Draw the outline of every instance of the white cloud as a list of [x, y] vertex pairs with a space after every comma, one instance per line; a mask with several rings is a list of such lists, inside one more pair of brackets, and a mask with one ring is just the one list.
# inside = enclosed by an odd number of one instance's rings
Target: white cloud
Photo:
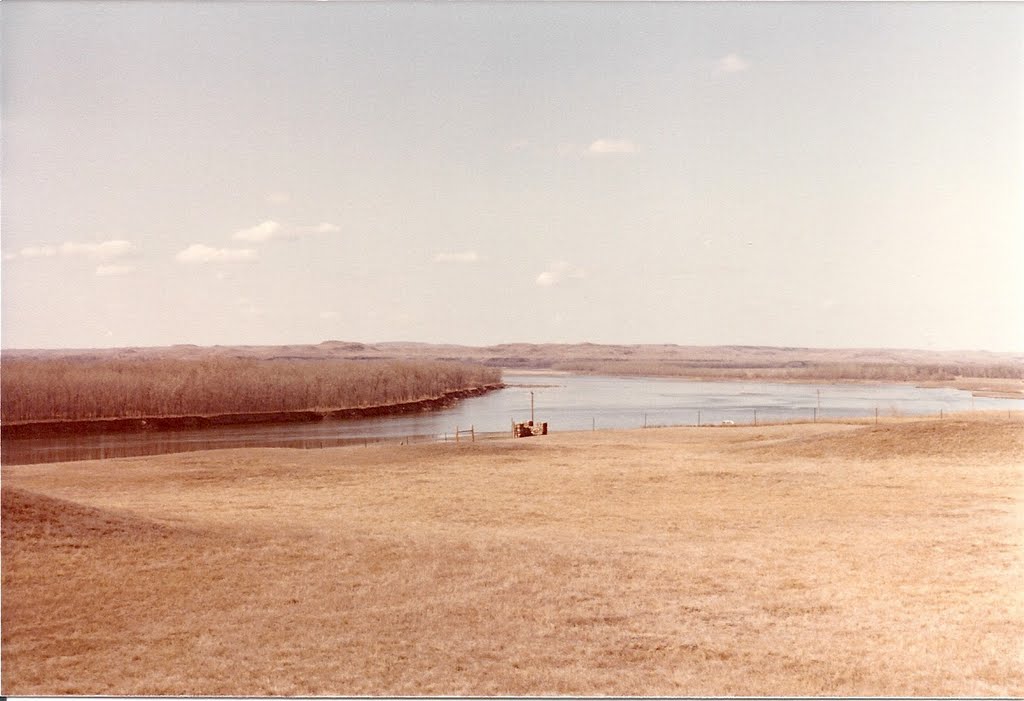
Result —
[[540, 273], [536, 279], [536, 284], [540, 286], [547, 287], [553, 286], [559, 284], [567, 279], [577, 279], [582, 278], [586, 275], [583, 270], [575, 266], [564, 261], [558, 261], [550, 265], [547, 270]]
[[19, 252], [21, 256], [26, 258], [47, 257], [57, 256], [58, 252], [57, 246], [45, 245], [43, 246], [31, 246], [22, 248]]
[[131, 253], [135, 247], [131, 242], [124, 240], [109, 240], [96, 243], [81, 243], [67, 242], [61, 245], [60, 249], [61, 255], [83, 255], [95, 260], [104, 261], [115, 259]]
[[131, 264], [108, 264], [96, 266], [95, 273], [98, 276], [115, 276], [129, 274], [136, 270], [136, 266]]
[[731, 53], [720, 59], [717, 64], [717, 69], [719, 72], [732, 73], [741, 72], [749, 68], [749, 63], [744, 59], [735, 53]]
[[202, 244], [193, 244], [179, 252], [175, 257], [179, 262], [188, 263], [234, 262], [252, 261], [256, 259], [256, 251], [251, 249], [215, 248]]
[[291, 199], [289, 193], [277, 191], [268, 193], [265, 199], [267, 203], [274, 205], [281, 205], [289, 203]]
[[474, 251], [466, 251], [468, 252], [446, 253], [439, 253], [434, 256], [433, 260], [436, 262], [443, 262], [470, 263], [480, 260], [478, 254]]
[[628, 140], [598, 139], [590, 144], [587, 149], [587, 153], [592, 154], [631, 154], [636, 152], [636, 147], [632, 141]]
[[316, 225], [304, 226], [286, 225], [272, 220], [268, 220], [249, 228], [240, 230], [231, 235], [234, 240], [253, 242], [265, 242], [270, 240], [291, 239], [296, 239], [306, 235], [332, 233], [340, 232], [340, 226], [327, 222], [322, 222]]
[[249, 228], [236, 231], [231, 237], [236, 240], [260, 242], [265, 241], [280, 235], [281, 229], [281, 225], [276, 221], [268, 220]]
[[17, 254], [6, 254], [4, 259], [12, 259], [20, 256], [24, 258], [36, 258], [62, 256], [68, 257], [83, 256], [96, 261], [107, 261], [122, 257], [132, 252], [135, 248], [134, 244], [125, 240], [108, 240], [108, 241], [84, 243], [66, 242], [58, 246], [54, 245], [44, 245], [23, 247]]

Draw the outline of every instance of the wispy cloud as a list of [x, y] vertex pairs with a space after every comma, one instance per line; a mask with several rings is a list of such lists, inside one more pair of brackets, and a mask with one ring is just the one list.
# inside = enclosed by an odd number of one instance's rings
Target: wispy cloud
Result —
[[131, 264], [107, 264], [97, 266], [95, 270], [95, 274], [102, 277], [107, 276], [117, 276], [130, 274], [136, 270], [136, 266]]
[[44, 245], [42, 246], [35, 246], [23, 247], [17, 254], [24, 258], [29, 258], [52, 257], [58, 255], [58, 246]]
[[634, 143], [629, 140], [603, 139], [598, 139], [591, 143], [587, 149], [587, 153], [600, 155], [607, 154], [631, 154], [636, 153], [637, 149]]
[[467, 252], [443, 253], [439, 253], [434, 256], [433, 261], [441, 263], [447, 262], [464, 263], [478, 262], [479, 258], [478, 254], [474, 251], [465, 251]]
[[126, 255], [134, 251], [134, 245], [126, 240], [109, 240], [96, 243], [83, 243], [67, 242], [61, 245], [60, 251], [63, 256], [83, 255], [91, 259], [102, 261], [112, 260]]
[[122, 257], [134, 251], [135, 247], [131, 242], [124, 240], [107, 240], [107, 241], [83, 243], [73, 242], [66, 242], [59, 245], [43, 245], [22, 247], [17, 254], [9, 254], [6, 258], [11, 259], [19, 256], [25, 258], [42, 258], [60, 256], [70, 257], [81, 256], [98, 261], [108, 261]]
[[325, 221], [315, 225], [286, 225], [272, 220], [268, 220], [251, 227], [237, 231], [232, 236], [233, 240], [252, 242], [264, 242], [274, 239], [297, 239], [304, 236], [316, 234], [336, 233], [340, 231], [340, 226]]
[[193, 244], [176, 254], [175, 259], [180, 262], [185, 263], [239, 262], [254, 261], [257, 257], [255, 250], [246, 248], [216, 248], [202, 244]]
[[732, 73], [740, 72], [748, 70], [750, 63], [736, 53], [731, 53], [717, 61], [717, 72]]
[[585, 276], [584, 271], [580, 268], [564, 261], [558, 261], [553, 263], [544, 271], [539, 274], [536, 279], [536, 284], [543, 287], [548, 287], [557, 285], [568, 279], [579, 279]]

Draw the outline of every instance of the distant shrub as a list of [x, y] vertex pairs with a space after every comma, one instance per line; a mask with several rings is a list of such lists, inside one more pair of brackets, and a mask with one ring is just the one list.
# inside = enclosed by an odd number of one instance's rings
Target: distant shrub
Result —
[[425, 361], [289, 360], [267, 360], [214, 358], [198, 360], [158, 359], [121, 360], [60, 358], [56, 359], [4, 359], [0, 379], [0, 417], [4, 422], [158, 416], [206, 415], [213, 414], [351, 408], [391, 404], [438, 397], [451, 391], [473, 388], [500, 382], [500, 370], [466, 363]]
[[956, 364], [847, 363], [782, 362], [778, 363], [719, 363], [715, 361], [624, 360], [584, 360], [559, 362], [553, 365], [554, 369], [571, 372], [684, 377], [699, 379], [761, 379], [825, 381], [862, 380], [889, 382], [949, 381], [960, 377], [1024, 379], [1024, 367], [1010, 365]]

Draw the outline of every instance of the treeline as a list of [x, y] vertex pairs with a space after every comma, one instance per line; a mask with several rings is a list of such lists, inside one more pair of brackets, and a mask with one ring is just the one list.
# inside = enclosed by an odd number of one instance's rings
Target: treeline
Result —
[[402, 403], [440, 397], [446, 393], [500, 383], [500, 370], [467, 363], [422, 361], [272, 360], [210, 358], [199, 360], [154, 359], [150, 360], [63, 359], [3, 359], [0, 363], [0, 418], [4, 422], [203, 415], [355, 408]]
[[580, 373], [667, 376], [714, 380], [718, 379], [839, 381], [928, 382], [949, 381], [963, 377], [1024, 379], [1024, 367], [1011, 365], [864, 363], [791, 363], [780, 365], [741, 366], [701, 363], [628, 360], [569, 361], [552, 364], [553, 369]]

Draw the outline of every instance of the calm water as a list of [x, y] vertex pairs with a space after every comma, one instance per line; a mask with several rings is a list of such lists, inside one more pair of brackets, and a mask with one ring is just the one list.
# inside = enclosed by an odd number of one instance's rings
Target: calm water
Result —
[[813, 418], [816, 408], [819, 418], [872, 417], [877, 409], [880, 416], [938, 415], [940, 411], [985, 410], [1024, 411], [1024, 400], [973, 398], [969, 392], [945, 388], [927, 389], [904, 385], [835, 385], [684, 381], [676, 379], [505, 373], [506, 389], [466, 400], [449, 409], [415, 415], [302, 424], [226, 427], [197, 430], [34, 439], [3, 440], [1, 457], [4, 465], [105, 458], [236, 447], [281, 447], [314, 448], [382, 441], [413, 441], [454, 440], [454, 430], [472, 427], [479, 433], [511, 432], [511, 423], [530, 419], [530, 392], [534, 395], [536, 421], [548, 421], [550, 431], [632, 428], [645, 426], [715, 424], [730, 421], [737, 423]]

